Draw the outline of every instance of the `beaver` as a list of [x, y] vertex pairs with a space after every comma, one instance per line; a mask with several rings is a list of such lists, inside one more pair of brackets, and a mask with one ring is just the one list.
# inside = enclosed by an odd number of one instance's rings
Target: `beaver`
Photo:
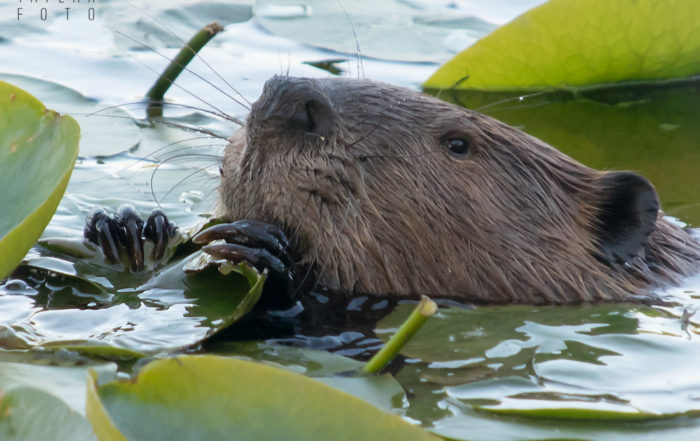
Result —
[[700, 243], [686, 230], [665, 219], [653, 184], [635, 172], [599, 171], [583, 165], [540, 140], [492, 118], [409, 89], [370, 80], [339, 78], [316, 79], [275, 76], [266, 82], [261, 96], [252, 106], [244, 128], [235, 133], [226, 148], [221, 169], [218, 215], [228, 222], [244, 219], [254, 220], [214, 227], [194, 239], [201, 244], [222, 237], [230, 244], [204, 247], [213, 256], [253, 262], [280, 272], [291, 266], [297, 279], [311, 275], [316, 285], [339, 295], [379, 294], [400, 297], [424, 295], [482, 303], [568, 304], [586, 302], [617, 302], [655, 299], [654, 288], [674, 283], [700, 270]]

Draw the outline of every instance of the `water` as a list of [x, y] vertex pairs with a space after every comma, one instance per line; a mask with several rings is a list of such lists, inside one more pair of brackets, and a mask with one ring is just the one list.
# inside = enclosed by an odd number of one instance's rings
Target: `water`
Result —
[[[700, 426], [694, 418], [700, 408], [700, 383], [696, 376], [699, 323], [694, 315], [700, 296], [700, 276], [667, 291], [672, 301], [667, 306], [595, 305], [568, 307], [510, 306], [442, 309], [405, 349], [402, 360], [390, 367], [406, 395], [383, 404], [442, 434], [457, 438], [490, 439], [573, 438], [582, 439], [693, 439], [700, 436]], [[344, 12], [333, 8], [336, 2], [260, 2], [261, 21], [249, 20], [251, 4], [168, 2], [148, 2], [145, 12], [118, 0], [97, 3], [97, 19], [89, 22], [77, 7], [71, 21], [56, 15], [44, 24], [29, 13], [17, 24], [15, 4], [0, 7], [3, 38], [0, 54], [7, 61], [1, 73], [28, 76], [51, 82], [3, 76], [25, 88], [57, 110], [85, 114], [117, 104], [121, 108], [81, 119], [84, 134], [80, 157], [64, 199], [43, 238], [80, 238], [86, 213], [96, 204], [112, 208], [129, 201], [144, 215], [156, 206], [152, 192], [170, 217], [183, 227], [199, 224], [213, 211], [218, 173], [216, 161], [196, 157], [170, 158], [188, 154], [221, 154], [223, 141], [170, 127], [135, 124], [122, 116], [143, 117], [145, 110], [139, 100], [168, 61], [119, 34], [116, 29], [173, 57], [180, 43], [146, 16], [152, 14], [186, 38], [206, 22], [218, 19], [229, 24], [202, 53], [207, 62], [252, 102], [259, 93], [266, 78], [277, 73], [323, 77], [329, 74], [304, 62], [343, 58], [338, 52], [312, 47], [264, 30], [273, 29], [288, 37], [297, 20], [319, 20], [314, 32], [298, 38], [316, 40], [324, 47], [355, 51], [355, 40]], [[189, 345], [191, 350], [241, 354], [308, 373], [326, 370], [338, 360], [278, 345], [298, 345], [366, 359], [408, 313], [412, 305], [393, 305], [381, 299], [369, 300], [318, 325], [302, 328], [293, 336], [269, 337], [267, 342], [229, 343], [232, 332], [201, 347], [199, 342], [225, 325], [245, 293], [232, 294], [225, 280], [191, 282], [172, 269], [155, 287], [148, 276], [134, 277], [115, 269], [37, 247], [30, 254], [35, 270], [28, 266], [19, 279], [0, 286], [2, 360], [38, 357], [31, 347], [51, 349], [53, 356], [76, 361], [75, 346], [87, 344], [121, 349], [106, 358], [128, 360], [130, 350], [149, 355]], [[581, 96], [554, 94], [502, 101], [502, 96], [442, 96], [477, 108], [540, 137], [587, 164], [602, 169], [633, 169], [653, 180], [667, 213], [692, 226], [700, 225], [700, 189], [697, 120], [698, 86], [689, 83], [667, 88]], [[415, 88], [452, 52], [537, 2], [438, 2], [406, 1], [381, 4], [396, 11], [391, 20], [381, 20], [388, 12], [345, 1], [365, 57], [360, 64], [353, 55], [338, 65], [346, 75], [366, 77]], [[203, 108], [197, 97], [238, 118], [245, 118], [246, 110], [202, 80], [185, 74], [168, 96], [173, 101]], [[172, 105], [165, 110], [170, 120], [228, 135], [236, 128], [201, 111]], [[420, 26], [433, 28], [428, 38], [440, 49], [426, 53], [408, 31], [391, 36], [393, 27], [404, 28], [418, 16]], [[191, 68], [226, 91], [228, 87], [197, 60]], [[370, 58], [405, 53], [410, 62]], [[377, 21], [383, 21], [376, 37], [364, 32]], [[643, 412], [646, 420], [629, 423], [629, 414]], [[416, 4], [431, 9], [425, 13], [411, 12]], [[120, 362], [119, 368], [129, 372], [131, 364]], [[573, 409], [566, 417], [555, 411]], [[597, 417], [593, 424], [580, 418]], [[467, 23], [468, 32], [456, 29]]]

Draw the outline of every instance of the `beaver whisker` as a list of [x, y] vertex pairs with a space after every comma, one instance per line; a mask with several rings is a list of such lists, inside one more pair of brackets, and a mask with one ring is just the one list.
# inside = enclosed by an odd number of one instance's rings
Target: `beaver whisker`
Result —
[[[314, 267], [312, 263], [307, 263], [307, 268], [306, 272], [297, 287], [293, 295], [293, 298], [297, 296], [303, 288]], [[318, 257], [318, 246], [319, 241], [314, 242], [318, 245], [317, 246], [312, 249], [313, 257], [311, 262], [315, 262]], [[310, 203], [313, 195], [310, 191], [306, 202], [303, 213], [305, 214], [309, 208]], [[299, 232], [301, 225], [297, 225], [295, 229], [294, 236], [294, 240], [299, 241]], [[319, 278], [317, 273], [317, 279], [314, 285], [314, 290]], [[319, 237], [321, 233], [319, 222]]]
[[359, 161], [365, 161], [369, 159], [390, 159], [412, 157], [417, 157], [435, 154], [436, 153], [441, 153], [442, 151], [440, 148], [435, 150], [431, 150], [424, 152], [415, 153], [395, 154], [386, 154], [368, 155], [364, 154], [356, 156]]
[[[336, 2], [343, 12], [349, 23], [351, 27], [356, 46], [358, 65], [357, 64], [358, 74], [358, 78], [365, 78], [364, 65], [363, 66], [362, 55], [360, 45], [356, 30], [354, 24], [350, 15], [340, 0], [336, 0]], [[360, 70], [362, 74], [360, 77]]]
[[[222, 115], [227, 115], [225, 112], [192, 92], [175, 81], [168, 80], [170, 84], [182, 90], [199, 101], [217, 111]], [[200, 75], [185, 67], [184, 69], [195, 76], [211, 85], [213, 87], [232, 100], [246, 109], [250, 110], [249, 106], [241, 102], [225, 92], [217, 86], [210, 82]], [[167, 56], [159, 52], [145, 44], [115, 29], [115, 32], [133, 41], [147, 49], [168, 60], [171, 60]], [[130, 54], [130, 57], [135, 61], [154, 73], [158, 76], [162, 74], [137, 58]]]
[[375, 131], [381, 127], [381, 121], [379, 121], [368, 131], [363, 135], [357, 139], [346, 144], [345, 145], [346, 148], [350, 148], [358, 144], [363, 141], [368, 137], [372, 135]]
[[[198, 75], [196, 76], [206, 82], [205, 83], [210, 85], [240, 105], [249, 110], [252, 103], [239, 91], [234, 87], [215, 69], [196, 51], [194, 55], [234, 92], [244, 100], [247, 104], [246, 106], [224, 92], [219, 88], [208, 80]], [[144, 10], [140, 8], [128, 0], [124, 0], [127, 4], [136, 9], [159, 25], [169, 33], [173, 37], [181, 42], [184, 47], [187, 43], [168, 26], [156, 17]], [[189, 72], [194, 73], [187, 68], [184, 68]], [[143, 43], [131, 39], [139, 44]], [[167, 57], [165, 58], [172, 61]]]
[[220, 140], [228, 141], [228, 137], [220, 135], [213, 131], [196, 127], [190, 126], [183, 124], [174, 123], [167, 121], [163, 120], [159, 120], [158, 123], [171, 127], [179, 128], [179, 129], [201, 133]]
[[150, 189], [152, 197], [160, 209], [160, 202], [155, 194], [154, 183], [155, 175], [161, 166], [176, 159], [195, 156], [196, 157], [216, 159], [215, 163], [199, 169], [176, 182], [165, 194], [161, 199], [162, 202], [172, 191], [175, 188], [183, 182], [193, 176], [215, 166], [219, 166], [222, 160], [221, 156], [210, 154], [182, 154], [167, 158], [158, 163], [151, 174], [150, 181]]
[[[224, 114], [200, 107], [180, 103], [168, 102], [167, 106], [176, 106], [197, 111], [224, 119], [242, 127], [246, 124], [241, 120], [230, 115]], [[83, 115], [87, 117], [96, 116], [130, 118], [120, 115], [104, 115], [101, 113], [116, 108], [120, 109], [127, 106], [138, 105], [146, 105], [150, 103], [149, 99], [140, 101], [128, 102], [105, 107]]]
[[[388, 105], [376, 112], [364, 115], [358, 122], [353, 125], [349, 127], [348, 131], [353, 132], [357, 127], [366, 123], [369, 121], [376, 127], [381, 126], [383, 123], [387, 112], [395, 106], [392, 104], [388, 104]], [[377, 121], [374, 120], [378, 115], [381, 119]]]
[[[126, 119], [132, 121], [138, 125], [152, 125], [155, 123], [190, 131], [199, 132], [218, 139], [228, 141], [228, 137], [223, 136], [211, 131], [197, 127], [172, 122], [161, 119], [155, 120], [148, 120], [136, 118], [130, 116], [118, 115], [112, 115], [91, 113], [69, 112], [70, 115], [90, 117], [100, 117], [120, 119]], [[228, 121], [244, 124], [242, 121], [232, 117], [231, 118], [225, 117]], [[224, 118], [224, 116], [211, 112], [214, 115]], [[192, 107], [194, 109], [200, 110], [199, 109]]]
[[[534, 92], [529, 94], [514, 96], [516, 97], [511, 97], [500, 100], [490, 103], [484, 105], [474, 109], [475, 111], [482, 112], [498, 105], [508, 103], [514, 101], [522, 101], [528, 98], [544, 95], [550, 91], [544, 90], [542, 91]], [[498, 110], [511, 109], [515, 107], [510, 107], [508, 108], [503, 108]], [[517, 108], [522, 108], [522, 106], [518, 106]]]
[[[321, 222], [319, 222], [319, 236], [316, 241], [315, 240], [316, 245], [314, 253], [314, 262], [318, 261], [320, 255], [321, 237]], [[349, 196], [347, 206], [340, 228], [336, 231], [340, 232], [344, 226], [349, 214], [350, 208], [350, 201], [353, 196]], [[314, 284], [310, 290], [310, 292], [315, 291], [319, 284], [321, 279], [322, 279], [321, 274], [317, 274]], [[319, 210], [320, 212], [323, 208], [323, 204]], [[319, 269], [320, 272], [323, 269]], [[329, 215], [332, 216], [330, 213], [329, 211]]]
[[548, 105], [552, 103], [548, 101], [544, 101], [525, 105], [521, 105], [504, 107], [500, 107], [496, 110], [500, 111], [511, 110], [527, 109]]
[[[144, 162], [146, 160], [150, 160], [158, 163], [162, 160], [153, 157], [153, 155], [175, 145], [190, 141], [202, 139], [210, 139], [210, 136], [203, 136], [197, 137], [188, 138], [167, 144], [149, 153], [149, 156], [137, 158], [125, 166], [109, 173], [115, 175], [116, 175]], [[227, 144], [199, 144], [201, 145], [189, 146], [187, 147], [205, 147], [214, 146], [225, 147]], [[80, 181], [85, 184], [95, 182], [101, 182], [104, 177], [95, 177], [97, 178]], [[223, 158], [219, 156], [219, 163]], [[176, 153], [178, 150], [175, 150]]]
[[178, 186], [187, 180], [196, 175], [213, 167], [218, 167], [220, 164], [211, 164], [201, 168], [193, 172], [182, 178], [175, 183], [171, 187], [162, 197], [160, 201], [156, 198], [155, 193], [153, 187], [153, 181], [151, 178], [151, 193], [154, 200], [160, 209], [160, 202], [166, 199], [173, 190]]

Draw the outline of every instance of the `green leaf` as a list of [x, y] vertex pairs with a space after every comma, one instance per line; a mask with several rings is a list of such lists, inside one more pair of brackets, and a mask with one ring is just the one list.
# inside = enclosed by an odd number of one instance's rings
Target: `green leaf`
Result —
[[[396, 412], [396, 407], [402, 407], [405, 400], [405, 395], [401, 385], [389, 374], [379, 376], [373, 375], [359, 375], [365, 363], [325, 351], [293, 346], [277, 345], [262, 341], [249, 341], [243, 342], [219, 341], [214, 343], [207, 344], [207, 350], [220, 355], [233, 356], [263, 363], [312, 377], [332, 387], [343, 391], [360, 398], [384, 410]], [[349, 375], [354, 373], [359, 374], [355, 376]]]
[[97, 382], [98, 378], [96, 373], [92, 372], [87, 381], [86, 415], [88, 420], [92, 425], [95, 433], [100, 441], [127, 441], [115, 426], [113, 422], [99, 398]]
[[35, 98], [22, 90], [7, 83], [0, 82], [0, 188], [6, 189], [0, 195], [0, 206], [5, 207], [0, 220], [0, 280], [12, 271], [39, 237], [53, 215], [65, 190], [77, 156], [80, 131], [78, 124], [71, 118], [46, 109], [44, 105]]
[[[21, 387], [29, 387], [47, 392], [61, 400], [75, 412], [83, 413], [85, 409], [85, 380], [88, 370], [107, 376], [114, 375], [116, 371], [116, 365], [112, 363], [96, 363], [73, 357], [65, 351], [59, 354], [46, 351], [40, 353], [16, 352], [8, 352], [0, 351], [0, 356], [3, 360], [0, 364], [0, 391], [13, 389]], [[4, 360], [21, 360], [20, 362]], [[48, 365], [40, 365], [35, 363], [43, 363]]]
[[0, 438], [4, 441], [34, 441], [38, 440], [71, 441], [96, 440], [92, 428], [86, 419], [81, 415], [70, 409], [65, 403], [46, 392], [28, 387], [18, 387], [4, 392], [0, 391]]
[[[247, 361], [210, 356], [183, 356], [175, 358], [158, 360], [146, 366], [135, 381], [112, 382], [94, 389], [94, 379], [89, 391], [88, 417], [97, 431], [108, 426], [110, 421], [129, 441], [160, 439], [173, 441], [195, 439], [229, 439], [234, 433], [237, 440], [327, 440], [331, 435], [334, 440], [386, 439], [417, 440], [437, 440], [435, 436], [392, 415], [381, 411], [366, 402], [306, 377], [286, 371]], [[101, 440], [119, 439], [115, 431], [110, 434], [99, 434]]]
[[607, 83], [635, 81], [649, 81], [687, 77], [700, 74], [700, 21], [698, 17], [700, 0], [672, 0], [661, 2], [653, 0], [551, 0], [529, 11], [480, 40], [444, 65], [424, 83], [425, 88], [456, 88], [490, 90], [507, 90], [516, 89], [533, 90], [550, 87], [577, 87]]
[[[182, 267], [198, 259], [203, 253], [197, 252], [152, 273], [144, 272], [133, 274], [118, 268], [105, 267], [89, 261], [77, 259], [73, 262], [56, 258], [41, 257], [29, 259], [29, 265], [21, 265], [14, 274], [28, 280], [30, 273], [45, 281], [28, 288], [29, 295], [8, 295], [13, 293], [0, 285], [0, 309], [4, 312], [0, 319], [0, 346], [14, 348], [44, 347], [50, 349], [68, 349], [92, 358], [125, 361], [193, 345], [224, 329], [244, 316], [254, 307], [261, 295], [265, 277], [244, 264], [234, 265], [229, 264], [219, 271], [209, 267], [195, 273], [185, 272]], [[51, 294], [60, 286], [60, 295]], [[219, 272], [234, 273], [224, 275]]]

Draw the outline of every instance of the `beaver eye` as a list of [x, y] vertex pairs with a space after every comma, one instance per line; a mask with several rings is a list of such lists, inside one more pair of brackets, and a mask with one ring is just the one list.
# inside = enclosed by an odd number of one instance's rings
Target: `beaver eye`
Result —
[[449, 151], [453, 156], [460, 158], [464, 157], [469, 151], [469, 145], [464, 139], [460, 138], [452, 138], [444, 140], [444, 145]]

